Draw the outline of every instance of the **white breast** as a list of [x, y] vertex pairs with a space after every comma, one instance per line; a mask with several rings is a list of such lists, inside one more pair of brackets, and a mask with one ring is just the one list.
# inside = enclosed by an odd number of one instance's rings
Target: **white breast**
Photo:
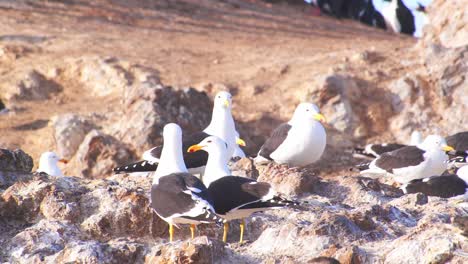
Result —
[[317, 122], [313, 122], [311, 125], [298, 127], [294, 126], [291, 128], [285, 140], [270, 156], [272, 158], [278, 163], [283, 163], [292, 166], [306, 166], [316, 161], [321, 157], [326, 145], [326, 135], [325, 130], [321, 124]]

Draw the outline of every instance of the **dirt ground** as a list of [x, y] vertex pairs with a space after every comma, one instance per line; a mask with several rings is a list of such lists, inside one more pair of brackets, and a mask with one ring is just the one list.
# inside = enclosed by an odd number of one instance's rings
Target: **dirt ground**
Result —
[[[383, 86], [390, 81], [404, 74], [406, 70], [415, 65], [403, 65], [402, 61], [414, 60], [413, 47], [417, 39], [397, 35], [362, 25], [356, 22], [313, 15], [309, 6], [288, 6], [284, 4], [269, 4], [262, 1], [215, 1], [211, 0], [157, 1], [142, 0], [136, 1], [102, 0], [92, 1], [69, 0], [65, 1], [0, 1], [0, 46], [19, 45], [30, 50], [14, 60], [0, 59], [1, 74], [27, 67], [50, 69], [62, 66], [67, 58], [96, 55], [104, 57], [114, 57], [158, 69], [163, 83], [176, 87], [205, 87], [207, 83], [221, 83], [232, 89], [235, 105], [233, 110], [236, 120], [253, 128], [263, 130], [267, 133], [278, 123], [288, 119], [297, 103], [307, 99], [308, 92], [314, 88], [315, 78], [342, 66], [357, 54], [366, 51], [377, 52], [383, 59], [370, 66], [350, 63], [346, 69], [348, 73]], [[113, 95], [98, 99], [83, 91], [79, 82], [73, 79], [59, 80], [65, 90], [48, 100], [15, 103], [16, 115], [0, 115], [0, 148], [21, 148], [37, 160], [43, 150], [56, 148], [49, 120], [54, 114], [70, 112], [89, 114], [116, 110], [120, 106], [118, 97]]]

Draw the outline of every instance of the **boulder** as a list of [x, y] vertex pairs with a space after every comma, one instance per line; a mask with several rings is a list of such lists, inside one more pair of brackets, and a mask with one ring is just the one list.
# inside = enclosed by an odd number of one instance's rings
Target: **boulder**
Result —
[[124, 142], [136, 147], [140, 155], [146, 150], [162, 143], [162, 129], [166, 123], [175, 122], [181, 126], [185, 134], [190, 134], [204, 129], [209, 123], [211, 119], [212, 107], [212, 103], [209, 97], [203, 92], [199, 92], [192, 88], [177, 90], [170, 87], [159, 85], [146, 84], [127, 92], [124, 101], [123, 111], [121, 120], [116, 124], [115, 137]]
[[42, 100], [50, 98], [51, 94], [60, 92], [62, 88], [59, 84], [52, 80], [47, 79], [43, 74], [36, 70], [32, 69], [25, 69], [18, 72], [13, 72], [7, 75], [5, 75], [4, 80], [0, 80], [1, 85], [0, 90], [2, 92], [2, 96], [6, 101], [19, 100]]
[[113, 95], [120, 95], [129, 91], [145, 83], [159, 83], [159, 74], [157, 70], [136, 64], [113, 57], [104, 57], [90, 56], [69, 60], [66, 69], [65, 74], [73, 77], [78, 76], [79, 80], [87, 91], [92, 94], [99, 97]]
[[468, 45], [468, 15], [466, 12], [466, 6], [462, 1], [454, 0], [433, 0], [429, 6], [428, 11], [430, 23], [427, 24], [423, 32], [423, 43], [427, 44], [434, 43], [443, 45], [443, 46], [452, 48], [464, 46]]
[[6, 172], [10, 171], [11, 172], [31, 172], [33, 165], [33, 160], [30, 156], [20, 149], [17, 149], [13, 151], [5, 149], [0, 149], [0, 171]]
[[67, 166], [67, 172], [73, 170], [78, 176], [89, 178], [104, 178], [112, 175], [112, 169], [131, 160], [135, 159], [134, 155], [128, 147], [113, 137], [94, 129], [88, 133], [79, 147], [70, 165], [72, 166]]
[[231, 260], [225, 251], [229, 251], [222, 242], [211, 239], [205, 236], [198, 237], [191, 241], [187, 242], [177, 242], [171, 245], [169, 244], [154, 247], [149, 254], [146, 255], [145, 259], [145, 263], [198, 263], [202, 264], [217, 263], [240, 263], [233, 260]]
[[71, 159], [77, 150], [87, 134], [94, 126], [86, 119], [75, 114], [70, 114], [70, 113], [53, 117], [54, 136], [57, 147], [57, 153], [59, 157], [67, 159]]
[[275, 164], [274, 162], [270, 162], [265, 165], [257, 165], [256, 170], [258, 171], [258, 175], [257, 181], [261, 181], [270, 183], [274, 188], [277, 192], [286, 195], [296, 195], [312, 191], [313, 185], [319, 181], [319, 179], [315, 173], [305, 168], [291, 167], [291, 168], [286, 165]]

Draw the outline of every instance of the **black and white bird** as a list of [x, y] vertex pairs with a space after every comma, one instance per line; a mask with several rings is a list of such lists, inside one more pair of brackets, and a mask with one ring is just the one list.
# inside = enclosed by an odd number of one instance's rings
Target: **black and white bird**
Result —
[[387, 29], [387, 26], [385, 22], [385, 19], [381, 13], [377, 10], [376, 10], [372, 0], [360, 0], [363, 6], [361, 10], [359, 10], [358, 17], [354, 18], [357, 20], [365, 24], [375, 27], [383, 29]]
[[396, 33], [400, 33], [407, 34], [413, 36], [416, 30], [415, 25], [415, 21], [414, 16], [411, 10], [406, 6], [402, 0], [387, 0], [391, 2], [382, 9], [382, 14], [384, 18], [388, 28]]
[[420, 179], [441, 174], [446, 170], [447, 166], [446, 162], [448, 159], [446, 152], [453, 151], [452, 147], [448, 146], [444, 138], [436, 135], [429, 135], [422, 143], [415, 146], [408, 146], [389, 152], [383, 154], [379, 157], [375, 159], [369, 164], [369, 168], [360, 172], [363, 175], [373, 177], [386, 176], [390, 176], [397, 182], [402, 184], [410, 182], [411, 180]]
[[468, 132], [460, 132], [453, 135], [446, 137], [446, 140], [449, 145], [454, 147], [455, 151], [448, 154], [450, 159], [448, 160], [449, 168], [459, 168], [465, 165], [468, 165]]
[[290, 121], [282, 124], [273, 131], [270, 136], [262, 146], [255, 160], [256, 163], [264, 163], [270, 161], [274, 161], [280, 164], [286, 164], [299, 167], [308, 165], [319, 160], [324, 151], [326, 144], [326, 134], [325, 129], [321, 123], [325, 121], [325, 117], [319, 112], [319, 108], [314, 104], [310, 103], [300, 103], [297, 107]]
[[[222, 91], [217, 93], [214, 99], [214, 103], [211, 122], [204, 130], [187, 136], [183, 137], [182, 147], [184, 151], [183, 155], [184, 161], [189, 171], [194, 174], [202, 174], [209, 156], [205, 152], [189, 153], [185, 152], [190, 146], [199, 142], [210, 135], [215, 135], [223, 139], [228, 145], [228, 150], [229, 158], [232, 156], [236, 147], [236, 142], [241, 145], [245, 146], [245, 142], [240, 138], [236, 140], [237, 133], [231, 111], [232, 105], [232, 95], [228, 92]], [[143, 161], [140, 161], [120, 167], [114, 168], [114, 173], [146, 173], [156, 170], [158, 165], [162, 150], [162, 146], [158, 146], [144, 152], [143, 157]]]
[[[397, 143], [382, 143], [380, 144], [369, 144], [364, 147], [365, 148], [357, 147], [353, 149], [353, 156], [357, 158], [374, 159], [378, 157], [384, 153], [389, 152], [408, 146], [409, 145]], [[418, 131], [413, 131], [411, 135], [410, 145], [417, 145], [422, 143], [422, 134]]]
[[[221, 217], [227, 221], [237, 219], [241, 219], [240, 230], [240, 242], [243, 242], [243, 237], [245, 225], [244, 219], [254, 213], [270, 209], [274, 209], [296, 204], [296, 202], [283, 198], [275, 192], [270, 184], [265, 182], [258, 182], [252, 179], [243, 177], [232, 176], [226, 162], [227, 152], [226, 143], [216, 136], [209, 136], [198, 144], [191, 146], [188, 151], [193, 152], [201, 150], [206, 151], [209, 155], [204, 177], [204, 184], [208, 187], [208, 191], [213, 199], [215, 212]], [[223, 236], [223, 241], [227, 242], [227, 234], [229, 225], [225, 221]]]
[[69, 162], [65, 159], [59, 158], [57, 154], [49, 151], [50, 152], [45, 152], [41, 154], [39, 161], [39, 166], [37, 170], [37, 172], [42, 173], [40, 172], [46, 173], [51, 176], [54, 176], [59, 177], [64, 176], [61, 170], [58, 166], [58, 162], [66, 163]]
[[460, 195], [465, 195], [468, 191], [468, 166], [464, 166], [459, 169], [456, 174], [440, 176], [435, 176], [427, 178], [413, 180], [406, 184], [401, 187], [401, 188], [405, 194], [412, 193], [423, 193], [430, 196], [436, 196], [444, 198], [448, 198]]
[[151, 205], [157, 215], [169, 224], [169, 229], [170, 241], [173, 242], [174, 226], [179, 227], [180, 224], [190, 224], [191, 233], [193, 239], [195, 233], [196, 225], [203, 223], [223, 222], [223, 219], [216, 215], [214, 211], [212, 198], [204, 184], [197, 178], [193, 175], [189, 174], [184, 162], [182, 152], [182, 130], [177, 124], [171, 123], [164, 126], [163, 137], [163, 146], [160, 157], [158, 167], [154, 173], [151, 191]]

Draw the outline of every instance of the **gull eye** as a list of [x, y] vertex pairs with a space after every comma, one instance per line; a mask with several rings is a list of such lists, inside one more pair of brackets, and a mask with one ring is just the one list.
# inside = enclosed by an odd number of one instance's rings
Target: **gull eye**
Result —
[[211, 143], [213, 141], [209, 140], [208, 139], [207, 143]]
[[309, 109], [305, 110], [308, 112], [309, 112]]

